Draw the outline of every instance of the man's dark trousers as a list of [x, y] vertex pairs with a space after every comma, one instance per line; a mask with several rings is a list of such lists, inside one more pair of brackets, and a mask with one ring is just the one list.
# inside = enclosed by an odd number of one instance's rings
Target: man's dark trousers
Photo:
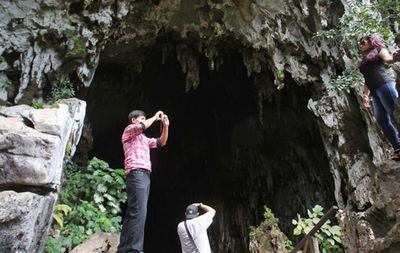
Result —
[[143, 169], [133, 169], [126, 177], [126, 182], [128, 201], [128, 207], [125, 215], [119, 243], [117, 253], [139, 253], [143, 251], [144, 235], [145, 224], [147, 212], [147, 205], [150, 187], [150, 171]]

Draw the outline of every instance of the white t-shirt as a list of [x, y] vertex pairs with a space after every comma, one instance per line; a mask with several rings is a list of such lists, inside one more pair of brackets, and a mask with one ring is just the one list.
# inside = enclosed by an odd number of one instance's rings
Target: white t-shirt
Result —
[[[213, 218], [212, 212], [208, 212], [204, 214], [192, 219], [186, 221], [188, 229], [200, 253], [211, 253], [211, 251], [207, 233], [207, 228], [211, 225]], [[186, 231], [185, 225], [183, 221], [178, 224], [177, 231], [180, 239], [181, 245], [182, 253], [195, 253], [196, 251], [195, 247], [192, 242], [192, 241]]]

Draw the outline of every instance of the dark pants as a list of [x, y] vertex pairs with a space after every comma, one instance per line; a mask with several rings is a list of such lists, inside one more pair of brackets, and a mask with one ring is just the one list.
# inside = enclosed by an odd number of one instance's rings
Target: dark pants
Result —
[[119, 243], [117, 253], [138, 253], [143, 251], [145, 222], [147, 213], [147, 205], [150, 187], [150, 173], [143, 169], [133, 169], [126, 177], [126, 182], [128, 202], [128, 206], [125, 215]]

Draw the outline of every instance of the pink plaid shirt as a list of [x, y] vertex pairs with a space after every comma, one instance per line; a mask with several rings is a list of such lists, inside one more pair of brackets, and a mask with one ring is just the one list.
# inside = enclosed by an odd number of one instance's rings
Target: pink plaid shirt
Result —
[[125, 159], [125, 171], [127, 175], [131, 170], [138, 168], [142, 168], [151, 171], [150, 148], [156, 148], [159, 144], [158, 138], [150, 138], [146, 137], [143, 133], [145, 127], [143, 123], [137, 123], [135, 124], [131, 124], [125, 128], [124, 132], [122, 136], [122, 142], [124, 151]]

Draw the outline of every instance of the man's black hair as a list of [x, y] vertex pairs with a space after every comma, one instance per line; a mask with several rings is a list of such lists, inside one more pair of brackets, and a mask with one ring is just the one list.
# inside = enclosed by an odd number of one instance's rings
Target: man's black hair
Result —
[[141, 116], [146, 116], [144, 112], [140, 110], [134, 110], [130, 112], [128, 116], [128, 122], [131, 123], [132, 123], [132, 119], [135, 119]]

